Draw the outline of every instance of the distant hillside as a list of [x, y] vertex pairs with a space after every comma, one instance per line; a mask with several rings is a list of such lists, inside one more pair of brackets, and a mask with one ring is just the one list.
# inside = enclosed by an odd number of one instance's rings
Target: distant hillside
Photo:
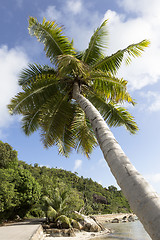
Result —
[[38, 164], [34, 164], [34, 166], [25, 163], [21, 161], [19, 165], [25, 169], [29, 170], [38, 182], [42, 187], [42, 193], [48, 195], [50, 190], [58, 184], [62, 182], [68, 186], [68, 187], [73, 188], [80, 192], [83, 199], [85, 203], [84, 210], [85, 214], [96, 214], [101, 213], [103, 214], [115, 212], [130, 212], [131, 210], [128, 202], [121, 191], [117, 190], [117, 188], [113, 186], [110, 186], [107, 188], [102, 187], [102, 185], [94, 181], [90, 178], [83, 178], [83, 176], [79, 177], [74, 173], [62, 169], [42, 167], [38, 166]]
[[45, 212], [43, 198], [47, 197], [55, 206], [61, 202], [67, 207], [68, 215], [75, 210], [80, 211], [85, 214], [105, 214], [115, 212], [130, 212], [131, 210], [127, 201], [121, 191], [118, 191], [116, 187], [112, 186], [105, 188], [101, 185], [91, 179], [80, 177], [75, 173], [60, 169], [54, 168], [40, 167], [36, 162], [33, 166], [18, 160], [16, 151], [7, 143], [0, 142], [0, 220], [13, 218], [17, 215], [24, 217], [32, 216], [39, 217], [44, 216]]

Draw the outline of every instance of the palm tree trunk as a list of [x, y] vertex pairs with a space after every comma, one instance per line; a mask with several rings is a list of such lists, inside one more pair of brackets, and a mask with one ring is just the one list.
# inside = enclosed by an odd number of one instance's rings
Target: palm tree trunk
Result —
[[129, 203], [131, 208], [137, 216], [143, 225], [145, 229], [153, 240], [160, 240], [160, 199], [158, 195], [149, 184], [135, 168], [131, 163], [123, 151], [105, 122], [100, 114], [90, 101], [80, 94], [79, 87], [77, 83], [75, 83], [73, 93], [73, 97], [81, 107], [84, 111], [87, 117], [91, 123], [101, 149], [103, 153], [104, 157], [108, 164], [112, 173], [123, 192]]

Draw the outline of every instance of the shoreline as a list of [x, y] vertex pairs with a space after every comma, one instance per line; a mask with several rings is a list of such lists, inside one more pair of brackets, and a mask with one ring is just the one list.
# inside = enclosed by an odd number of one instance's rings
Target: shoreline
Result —
[[97, 237], [103, 236], [107, 236], [110, 232], [107, 228], [106, 230], [98, 232], [91, 232], [81, 231], [74, 234], [77, 236], [71, 237], [72, 236], [66, 237], [67, 236], [57, 237], [51, 237], [45, 236], [44, 240], [78, 240], [87, 239], [85, 240], [93, 239]]
[[130, 216], [136, 217], [136, 215], [132, 213], [113, 213], [111, 214], [97, 215], [93, 215], [100, 224], [103, 224], [107, 222], [111, 222], [112, 220], [116, 218], [120, 220], [121, 220], [126, 216], [128, 218]]
[[[53, 237], [45, 236], [44, 240], [80, 240], [85, 239], [87, 240], [92, 239], [103, 236], [107, 236], [111, 233], [111, 229], [105, 229], [104, 231], [96, 232], [88, 232], [84, 231], [76, 232], [74, 237], [68, 237], [64, 236], [60, 237]], [[106, 222], [110, 222], [114, 219], [116, 218], [120, 220], [122, 220], [122, 218], [126, 216], [129, 217], [130, 215], [135, 216], [133, 213], [111, 213], [113, 214], [97, 215], [93, 215], [94, 217], [99, 223], [103, 225]]]

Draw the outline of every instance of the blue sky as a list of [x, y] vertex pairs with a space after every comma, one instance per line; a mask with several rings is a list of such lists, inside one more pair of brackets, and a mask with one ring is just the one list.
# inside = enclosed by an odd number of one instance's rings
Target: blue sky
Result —
[[67, 159], [59, 155], [55, 146], [45, 151], [40, 140], [38, 132], [29, 137], [25, 136], [20, 127], [20, 117], [14, 117], [9, 115], [6, 107], [10, 100], [20, 89], [17, 83], [18, 75], [21, 69], [29, 63], [33, 63], [50, 64], [43, 51], [43, 45], [37, 42], [37, 40], [29, 35], [28, 30], [28, 20], [29, 16], [36, 17], [40, 22], [44, 16], [49, 20], [56, 20], [59, 25], [63, 25], [65, 34], [71, 39], [73, 38], [75, 47], [81, 50], [85, 49], [93, 32], [101, 23], [104, 19], [108, 19], [109, 41], [108, 55], [113, 53], [119, 49], [123, 49], [130, 44], [135, 43], [147, 38], [151, 41], [151, 45], [139, 59], [134, 59], [130, 66], [122, 65], [121, 69], [117, 75], [127, 80], [130, 93], [137, 103], [135, 107], [128, 106], [128, 110], [133, 114], [138, 124], [140, 131], [134, 136], [130, 135], [123, 127], [112, 130], [116, 138], [127, 155], [133, 164], [154, 187], [160, 194], [160, 129], [159, 125], [160, 121], [160, 47], [159, 43], [160, 35], [160, 16], [159, 14], [160, 4], [159, 0], [97, 0], [31, 0], [0, 0], [0, 11], [0, 76], [0, 140], [7, 142], [18, 151], [18, 158], [30, 164], [38, 163], [40, 165], [62, 168], [73, 172], [77, 171], [79, 176], [90, 177], [104, 186], [117, 185], [114, 180], [99, 148], [95, 149], [88, 161], [84, 156], [73, 152]]

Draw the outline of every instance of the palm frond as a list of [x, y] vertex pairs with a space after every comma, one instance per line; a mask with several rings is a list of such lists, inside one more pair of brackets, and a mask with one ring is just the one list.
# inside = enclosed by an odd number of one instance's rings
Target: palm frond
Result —
[[113, 76], [108, 72], [102, 71], [98, 70], [100, 71], [95, 71], [91, 72], [91, 79], [95, 79], [92, 82], [91, 86], [94, 91], [104, 97], [115, 102], [121, 102], [126, 101], [133, 104], [134, 105], [135, 103], [130, 95], [127, 91], [127, 82], [126, 80], [117, 78]]
[[138, 127], [135, 121], [134, 122], [134, 117], [123, 107], [118, 106], [112, 102], [107, 103], [105, 100], [95, 95], [93, 97], [93, 95], [89, 97], [89, 99], [99, 111], [103, 117], [110, 127], [125, 126], [128, 131], [133, 134], [137, 133]]
[[130, 45], [126, 48], [122, 50], [117, 51], [116, 53], [109, 56], [103, 58], [98, 62], [95, 63], [92, 67], [92, 68], [97, 69], [99, 69], [111, 72], [112, 74], [116, 74], [121, 65], [121, 64], [123, 60], [128, 64], [131, 62], [131, 57], [137, 57], [141, 56], [141, 55], [145, 48], [149, 46], [150, 42], [149, 40], [144, 40], [139, 43]]
[[31, 111], [35, 108], [35, 104], [38, 107], [45, 103], [50, 97], [57, 93], [58, 89], [56, 80], [55, 82], [48, 79], [45, 81], [44, 82], [42, 78], [42, 81], [37, 81], [31, 84], [26, 86], [24, 92], [20, 92], [13, 98], [8, 106], [10, 113], [15, 114], [24, 114], [27, 112]]
[[[73, 106], [68, 100], [68, 96], [57, 93], [57, 94], [50, 99], [43, 107], [41, 116], [42, 120], [40, 125], [42, 130], [42, 141], [45, 147], [49, 147], [55, 144], [59, 145], [61, 150], [62, 146], [64, 148], [62, 145], [66, 128], [70, 125], [73, 118], [74, 111], [74, 107]], [[63, 150], [59, 151], [62, 152], [62, 151]]]
[[[75, 142], [76, 138], [76, 133], [71, 129], [71, 125], [73, 121], [74, 120], [70, 120], [70, 124], [66, 124], [66, 126], [64, 130], [64, 133], [61, 139], [57, 139], [59, 140], [57, 144], [59, 149], [59, 153], [63, 155], [64, 156], [69, 157], [69, 153], [74, 149], [75, 149], [76, 141]], [[73, 116], [74, 118], [74, 115]]]
[[72, 124], [72, 130], [75, 132], [76, 136], [76, 140], [75, 138], [76, 144], [76, 148], [78, 152], [80, 151], [85, 153], [88, 158], [89, 156], [89, 155], [92, 151], [95, 146], [97, 145], [97, 141], [91, 127], [90, 123], [87, 119], [84, 112], [81, 108], [77, 107], [75, 116], [74, 120]]
[[90, 40], [88, 48], [86, 50], [83, 55], [82, 60], [89, 65], [91, 65], [98, 61], [99, 59], [102, 55], [104, 49], [106, 49], [107, 45], [107, 41], [108, 33], [106, 25], [107, 21], [106, 19], [101, 25], [101, 26], [97, 28], [97, 29], [92, 36]]
[[125, 54], [125, 62], [126, 64], [130, 64], [131, 62], [131, 57], [135, 57], [133, 58], [141, 56], [147, 46], [148, 47], [150, 45], [150, 41], [148, 40], [144, 40], [139, 43], [130, 45], [127, 49], [126, 47]]
[[76, 52], [75, 57], [80, 60], [82, 61], [83, 55], [84, 55], [84, 51], [80, 51], [76, 50]]
[[64, 54], [74, 54], [75, 52], [71, 42], [69, 41], [67, 37], [63, 35], [62, 30], [62, 28], [58, 26], [55, 22], [56, 21], [46, 21], [46, 19], [44, 17], [42, 24], [39, 23], [36, 18], [30, 17], [29, 20], [29, 32], [32, 36], [36, 36], [37, 39], [44, 44], [44, 49], [46, 53], [46, 56], [49, 57], [51, 62], [56, 62], [57, 58], [57, 56]]
[[55, 78], [56, 74], [56, 73], [55, 69], [48, 66], [47, 65], [43, 66], [39, 64], [30, 64], [29, 63], [28, 68], [23, 69], [20, 74], [18, 83], [22, 86], [26, 86], [26, 85], [39, 80], [42, 80], [42, 78]]
[[51, 206], [48, 207], [47, 216], [48, 218], [53, 221], [54, 218], [55, 220], [58, 214], [56, 210]]
[[38, 129], [38, 128], [42, 130], [42, 140], [46, 147], [53, 146], [55, 143], [58, 147], [60, 153], [66, 156], [74, 147], [75, 135], [74, 138], [70, 128], [72, 120], [74, 116], [74, 104], [69, 102], [69, 98], [68, 94], [65, 89], [61, 87], [63, 84], [52, 81], [49, 79], [46, 80], [42, 79], [42, 81], [36, 81], [29, 84], [25, 87], [25, 91], [19, 93], [13, 98], [8, 106], [9, 110], [14, 114], [23, 114], [22, 123], [22, 127], [25, 133], [29, 135]]
[[43, 195], [42, 200], [47, 207], [51, 205], [52, 205], [52, 201], [48, 196], [44, 196]]
[[23, 114], [22, 123], [22, 128], [25, 134], [29, 136], [31, 134], [37, 130], [38, 130], [40, 126], [39, 126], [41, 111], [39, 108], [37, 110], [36, 108], [31, 111], [27, 112]]

